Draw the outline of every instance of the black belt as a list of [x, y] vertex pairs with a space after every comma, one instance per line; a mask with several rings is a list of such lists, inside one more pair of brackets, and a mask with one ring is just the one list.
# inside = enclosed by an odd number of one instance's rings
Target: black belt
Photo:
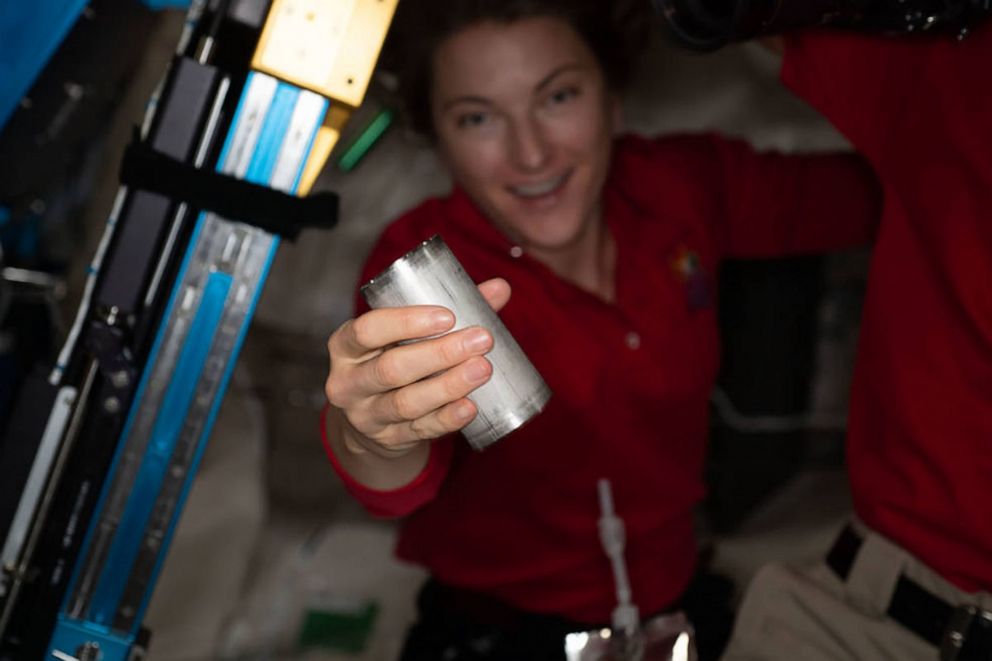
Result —
[[[933, 594], [902, 573], [898, 580], [886, 612], [890, 618], [940, 649], [940, 660], [945, 661], [992, 661], [992, 613], [970, 605], [954, 606]], [[842, 580], [846, 580], [864, 541], [862, 537], [850, 527], [846, 527], [835, 542], [826, 559], [826, 563]]]

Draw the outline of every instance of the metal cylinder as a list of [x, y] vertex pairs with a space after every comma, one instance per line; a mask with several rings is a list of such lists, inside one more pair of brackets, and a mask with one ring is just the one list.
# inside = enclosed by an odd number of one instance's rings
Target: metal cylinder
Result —
[[493, 368], [492, 378], [467, 396], [478, 408], [478, 414], [461, 432], [476, 450], [484, 449], [523, 424], [542, 410], [552, 394], [550, 389], [442, 239], [436, 235], [396, 261], [384, 271], [362, 287], [361, 292], [371, 308], [398, 307], [417, 305], [436, 305], [448, 308], [455, 315], [455, 324], [451, 332], [473, 326], [483, 327], [493, 335], [494, 346], [486, 356]]

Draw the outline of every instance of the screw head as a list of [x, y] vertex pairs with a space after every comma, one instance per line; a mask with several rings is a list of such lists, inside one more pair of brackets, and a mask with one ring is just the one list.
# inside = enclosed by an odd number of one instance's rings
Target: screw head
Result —
[[120, 370], [111, 374], [111, 383], [117, 388], [123, 388], [128, 386], [130, 382], [129, 374], [124, 370]]

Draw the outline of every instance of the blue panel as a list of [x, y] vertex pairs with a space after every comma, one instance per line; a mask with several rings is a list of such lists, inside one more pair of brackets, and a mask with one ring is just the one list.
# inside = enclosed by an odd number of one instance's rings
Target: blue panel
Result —
[[[190, 400], [183, 402], [182, 393], [192, 392], [208, 350], [213, 335], [231, 284], [229, 276], [213, 274], [181, 356], [158, 417], [146, 457], [111, 550], [114, 554], [117, 547], [132, 546], [134, 553], [119, 553], [106, 561], [90, 614], [95, 621], [78, 622], [61, 617], [53, 643], [76, 630], [89, 632], [89, 640], [93, 639], [93, 632], [110, 631], [101, 622], [111, 623], [141, 541], [142, 533], [161, 484], [171, 451], [163, 462], [157, 455], [174, 446], [175, 436], [185, 417]], [[257, 289], [253, 296], [208, 417], [174, 514], [166, 532], [144, 600], [135, 619], [134, 629], [126, 642], [130, 646], [143, 618], [185, 500], [204, 451], [266, 278], [275, 256], [279, 241], [273, 236], [273, 243], [259, 277]], [[262, 184], [268, 183], [299, 95], [299, 89], [281, 83], [266, 115], [247, 178]], [[201, 215], [176, 281], [181, 282], [202, 229], [203, 219]], [[164, 325], [159, 330], [147, 365], [153, 365], [161, 346], [165, 329]], [[177, 302], [179, 287], [173, 289], [164, 319], [169, 319]], [[229, 133], [219, 163], [224, 164], [231, 146], [232, 135]], [[230, 124], [237, 127], [244, 102], [244, 95]], [[147, 385], [147, 372], [134, 398], [139, 402]], [[106, 661], [124, 660], [125, 654], [104, 656]], [[302, 162], [294, 179], [294, 191], [304, 168]], [[308, 139], [311, 147], [318, 128], [315, 124]], [[105, 490], [95, 511], [101, 511], [107, 494]], [[126, 437], [132, 422], [129, 418], [122, 439]], [[228, 280], [221, 285], [214, 279], [219, 276]], [[216, 299], [206, 311], [208, 297]], [[92, 527], [82, 548], [88, 547]], [[116, 470], [116, 456], [110, 474]], [[180, 419], [171, 423], [167, 420], [174, 417]], [[166, 415], [166, 406], [172, 413]]]
[[[81, 622], [64, 616], [83, 567], [83, 560], [92, 538], [99, 525], [99, 515], [104, 509], [113, 481], [108, 477], [93, 511], [94, 515], [83, 541], [80, 553], [73, 571], [73, 576], [68, 586], [57, 625], [53, 637], [53, 641], [59, 638], [63, 628], [79, 627]], [[166, 324], [162, 323], [159, 328], [143, 372], [141, 381], [136, 392], [110, 468], [107, 472], [107, 476], [115, 475], [118, 469], [121, 455], [126, 447], [124, 441], [130, 434], [139, 406], [149, 385], [152, 369], [165, 338]], [[199, 216], [175, 281], [181, 283], [188, 269], [197, 244], [202, 234], [206, 212], [202, 212]], [[162, 319], [170, 319], [177, 304], [182, 287], [177, 284], [170, 294]], [[118, 657], [104, 656], [103, 661], [114, 661], [127, 659], [127, 653]], [[88, 629], [107, 630], [107, 627], [98, 626], [88, 622], [82, 622]], [[129, 640], [132, 644], [139, 625], [136, 624]]]
[[4, 126], [20, 101], [26, 94], [80, 15], [89, 0], [2, 0], [0, 11], [0, 130]]
[[140, 549], [145, 528], [152, 511], [190, 405], [217, 328], [221, 320], [232, 281], [231, 275], [215, 272], [210, 275], [201, 301], [159, 410], [134, 488], [130, 496], [93, 597], [89, 620], [107, 626], [111, 625], [136, 556]]
[[[140, 403], [148, 386], [148, 382], [151, 377], [151, 369], [157, 359], [165, 336], [166, 324], [162, 323], [159, 327], [142, 376], [142, 380], [134, 396], [131, 410], [120, 438], [122, 442], [118, 446], [108, 474], [110, 476], [117, 473], [121, 453], [126, 449], [122, 439], [128, 438]], [[198, 219], [179, 270], [162, 319], [170, 319], [177, 304], [182, 283], [200, 238], [207, 213], [201, 213]], [[234, 116], [230, 124], [231, 129], [227, 136], [216, 169], [222, 171], [222, 166], [227, 160], [236, 131], [232, 128], [239, 126], [243, 112], [246, 96], [243, 92]], [[66, 608], [82, 569], [82, 562], [78, 562], [66, 593], [66, 600], [63, 605], [63, 612]], [[80, 559], [84, 559], [92, 537], [98, 524], [98, 518], [95, 516], [81, 547]], [[95, 514], [103, 511], [113, 481], [108, 479], [94, 509]], [[248, 90], [255, 73], [250, 71], [244, 89]], [[114, 565], [106, 561], [101, 579]], [[155, 489], [160, 489], [161, 484], [155, 484]], [[257, 153], [253, 153], [253, 159], [257, 158]], [[117, 536], [121, 535], [119, 527]], [[224, 395], [221, 389], [219, 396]]]

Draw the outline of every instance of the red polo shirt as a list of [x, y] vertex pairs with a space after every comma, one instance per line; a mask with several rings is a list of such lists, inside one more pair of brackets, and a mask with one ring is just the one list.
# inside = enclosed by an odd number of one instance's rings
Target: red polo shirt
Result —
[[556, 277], [547, 267], [518, 250], [488, 223], [463, 192], [425, 202], [387, 228], [364, 268], [363, 282], [430, 235], [439, 232], [476, 282], [500, 275], [510, 282], [514, 294], [500, 316], [554, 392], [543, 414], [480, 454], [457, 436], [437, 440], [425, 471], [411, 484], [393, 492], [375, 492], [356, 484], [332, 459], [350, 491], [376, 515], [405, 515], [397, 555], [426, 567], [441, 581], [483, 592], [530, 611], [556, 613], [584, 622], [606, 622], [615, 603], [611, 570], [597, 535], [597, 479], [612, 480], [617, 511], [627, 526], [627, 558], [634, 599], [646, 614], [671, 604], [684, 589], [694, 570], [693, 511], [705, 491], [702, 479], [710, 392], [717, 372], [718, 354], [714, 275], [722, 256], [778, 256], [868, 243], [879, 207], [873, 177], [858, 158], [838, 155], [803, 158], [755, 154], [746, 144], [709, 135], [648, 140], [630, 137], [618, 141], [604, 195], [604, 216], [617, 242], [616, 303], [608, 303]]
[[992, 590], [992, 68], [992, 22], [988, 22], [961, 43], [947, 36], [931, 39], [884, 39], [837, 34], [809, 34], [792, 40], [787, 46], [783, 80], [825, 114], [871, 162], [884, 187], [884, 214], [873, 253], [853, 388], [848, 440], [848, 461], [857, 513], [869, 526], [899, 543], [963, 590]]

